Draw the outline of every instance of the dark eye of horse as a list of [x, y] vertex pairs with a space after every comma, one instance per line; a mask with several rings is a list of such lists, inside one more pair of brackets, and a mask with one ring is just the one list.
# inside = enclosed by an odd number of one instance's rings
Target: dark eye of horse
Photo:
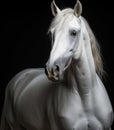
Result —
[[76, 30], [71, 30], [70, 33], [71, 36], [75, 37], [77, 33]]

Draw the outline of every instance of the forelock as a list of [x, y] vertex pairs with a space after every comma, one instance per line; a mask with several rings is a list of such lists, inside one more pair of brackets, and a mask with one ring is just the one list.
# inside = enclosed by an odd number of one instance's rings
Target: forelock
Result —
[[63, 24], [63, 23], [68, 21], [68, 19], [69, 21], [71, 17], [74, 17], [73, 10], [74, 9], [68, 8], [63, 10], [55, 17], [54, 18], [51, 23], [49, 29], [50, 30], [54, 28]]

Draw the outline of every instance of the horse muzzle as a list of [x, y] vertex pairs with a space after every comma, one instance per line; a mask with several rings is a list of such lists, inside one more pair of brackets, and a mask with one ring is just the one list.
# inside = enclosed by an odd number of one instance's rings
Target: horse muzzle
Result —
[[60, 72], [60, 67], [58, 65], [54, 65], [52, 66], [48, 65], [48, 64], [47, 62], [45, 69], [45, 73], [47, 76], [49, 80], [55, 81], [59, 81], [61, 79]]
[[60, 57], [61, 58], [56, 59], [55, 61], [51, 62], [51, 57], [49, 60], [46, 65], [45, 70], [45, 72], [49, 80], [55, 81], [59, 81], [63, 79], [64, 75], [64, 71], [68, 68], [72, 60], [72, 53], [69, 53], [65, 55]]

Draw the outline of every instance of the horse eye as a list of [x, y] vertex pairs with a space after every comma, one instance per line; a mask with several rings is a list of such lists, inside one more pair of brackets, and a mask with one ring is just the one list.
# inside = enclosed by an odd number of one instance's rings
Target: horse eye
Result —
[[76, 30], [71, 30], [70, 33], [70, 35], [74, 37], [74, 35], [75, 37], [77, 33]]

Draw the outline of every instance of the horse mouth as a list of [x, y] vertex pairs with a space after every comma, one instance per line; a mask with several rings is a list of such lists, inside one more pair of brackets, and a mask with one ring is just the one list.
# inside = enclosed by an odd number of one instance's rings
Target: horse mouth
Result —
[[60, 81], [60, 78], [56, 76], [50, 75], [48, 75], [48, 79], [52, 81]]
[[58, 75], [54, 75], [54, 73], [53, 72], [49, 72], [46, 67], [45, 69], [45, 73], [49, 80], [54, 81], [56, 82], [61, 80], [62, 78], [61, 79], [58, 73]]

